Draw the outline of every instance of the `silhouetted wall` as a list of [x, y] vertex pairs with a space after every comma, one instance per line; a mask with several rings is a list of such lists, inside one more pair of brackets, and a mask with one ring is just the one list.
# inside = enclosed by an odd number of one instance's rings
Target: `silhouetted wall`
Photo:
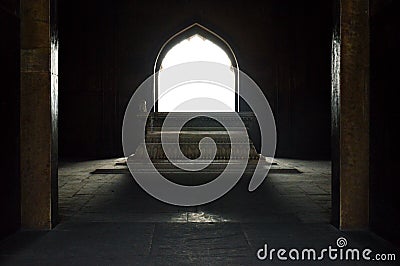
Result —
[[0, 238], [13, 232], [18, 229], [20, 222], [19, 170], [19, 107], [20, 63], [20, 42], [19, 38], [20, 32], [19, 1], [15, 0], [0, 0], [0, 72], [1, 90], [2, 94], [0, 102], [0, 120], [2, 124], [0, 144], [1, 149], [0, 166], [1, 171], [0, 178], [0, 211], [1, 215], [0, 224]]
[[398, 1], [384, 0], [373, 0], [371, 4], [371, 95], [371, 118], [370, 125], [371, 139], [370, 143], [371, 149], [370, 216], [371, 229], [400, 246], [400, 194], [398, 190], [400, 186], [400, 181], [397, 168], [400, 157], [398, 149], [400, 145], [399, 130], [398, 124], [400, 116], [399, 104], [400, 94], [398, 79], [400, 53], [399, 49], [400, 45], [400, 19], [398, 15], [399, 5]]
[[159, 49], [172, 35], [195, 22], [199, 23], [216, 32], [231, 45], [237, 57], [240, 68], [254, 79], [262, 89], [270, 102], [275, 115], [278, 131], [277, 155], [287, 157], [316, 158], [330, 158], [330, 59], [332, 23], [331, 1], [300, 1], [280, 0], [258, 1], [189, 1], [185, 0], [157, 1], [73, 1], [62, 0], [60, 4], [60, 48], [59, 139], [60, 155], [67, 157], [104, 157], [121, 155], [121, 125], [126, 105], [136, 88], [153, 73], [153, 66]]

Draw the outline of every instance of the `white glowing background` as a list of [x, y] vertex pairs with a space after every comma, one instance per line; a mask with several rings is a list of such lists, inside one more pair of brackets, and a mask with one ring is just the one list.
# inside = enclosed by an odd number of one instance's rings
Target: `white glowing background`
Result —
[[[158, 112], [235, 112], [235, 91], [213, 84], [209, 84], [202, 82], [195, 82], [188, 84], [182, 85], [165, 93], [159, 89]], [[162, 60], [158, 82], [158, 88], [162, 88], [163, 79], [162, 74], [163, 69], [180, 64], [199, 61], [213, 62], [222, 64], [231, 67], [232, 63], [230, 59], [224, 50], [214, 43], [196, 34], [180, 42], [170, 49]], [[214, 99], [222, 103], [224, 107], [221, 107], [221, 104], [214, 104], [212, 100], [207, 105], [200, 108], [197, 106], [180, 105], [186, 101], [198, 98], [209, 98]], [[228, 87], [235, 88], [235, 74], [232, 67], [227, 69], [231, 85]]]

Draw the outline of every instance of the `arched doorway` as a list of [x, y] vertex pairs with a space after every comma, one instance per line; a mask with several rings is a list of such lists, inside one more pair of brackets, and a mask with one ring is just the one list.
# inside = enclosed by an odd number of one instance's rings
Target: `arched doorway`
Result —
[[[195, 23], [172, 36], [162, 47], [157, 57], [154, 67], [154, 104], [156, 112], [232, 112], [239, 111], [238, 102], [239, 89], [238, 74], [239, 69], [237, 59], [228, 43], [215, 33], [199, 24]], [[200, 61], [216, 63], [227, 66], [226, 71], [229, 78], [230, 87], [235, 89], [230, 90], [214, 84], [206, 84], [203, 82], [193, 82], [181, 85], [171, 90], [167, 90], [163, 85], [165, 69], [181, 64]], [[202, 97], [212, 98], [223, 103], [224, 107], [211, 104], [206, 107], [181, 104], [191, 99], [204, 98]]]

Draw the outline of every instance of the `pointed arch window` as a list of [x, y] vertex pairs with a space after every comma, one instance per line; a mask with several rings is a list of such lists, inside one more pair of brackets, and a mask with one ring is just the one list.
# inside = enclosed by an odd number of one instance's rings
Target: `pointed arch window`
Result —
[[[198, 24], [194, 24], [171, 37], [164, 45], [161, 49], [157, 58], [154, 68], [155, 78], [154, 85], [155, 112], [231, 112], [238, 111], [238, 66], [236, 58], [230, 46], [223, 39], [213, 32]], [[163, 82], [162, 74], [165, 69], [181, 64], [199, 61], [213, 62], [227, 66], [229, 79], [231, 79], [231, 87], [236, 89], [234, 91], [223, 88], [215, 84], [206, 84], [203, 82], [194, 82], [179, 86], [169, 91], [163, 91], [163, 87], [161, 83]], [[203, 97], [209, 97], [222, 102], [224, 107], [218, 105], [208, 104], [207, 106], [201, 105], [187, 105], [181, 104], [190, 99], [202, 98]]]

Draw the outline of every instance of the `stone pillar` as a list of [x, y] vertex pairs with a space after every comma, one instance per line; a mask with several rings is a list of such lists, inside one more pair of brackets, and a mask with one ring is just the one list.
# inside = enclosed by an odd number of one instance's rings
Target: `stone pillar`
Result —
[[369, 0], [337, 0], [336, 5], [336, 25], [334, 30], [332, 50], [332, 133], [333, 139], [332, 148], [333, 152], [332, 161], [332, 205], [333, 223], [343, 230], [355, 230], [368, 228], [369, 224]]
[[57, 190], [57, 131], [58, 87], [58, 72], [57, 68], [58, 42], [55, 15], [56, 6], [54, 0], [21, 0], [21, 91], [20, 142], [21, 198], [21, 222], [22, 228], [37, 229], [49, 229], [53, 227], [56, 221], [58, 195]]

